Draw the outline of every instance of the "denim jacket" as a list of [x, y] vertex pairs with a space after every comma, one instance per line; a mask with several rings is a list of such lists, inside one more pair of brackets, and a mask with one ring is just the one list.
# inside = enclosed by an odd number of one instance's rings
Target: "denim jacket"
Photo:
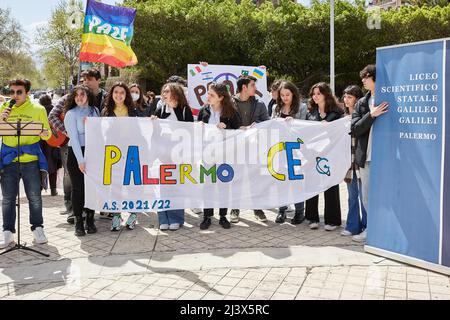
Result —
[[19, 152], [17, 147], [11, 147], [6, 145], [2, 143], [0, 151], [0, 171], [6, 166], [12, 163], [14, 159], [21, 155], [25, 153], [27, 154], [34, 155], [38, 156], [39, 167], [41, 171], [48, 171], [48, 164], [44, 154], [43, 153], [38, 142], [34, 144], [29, 145], [25, 145], [19, 146]]

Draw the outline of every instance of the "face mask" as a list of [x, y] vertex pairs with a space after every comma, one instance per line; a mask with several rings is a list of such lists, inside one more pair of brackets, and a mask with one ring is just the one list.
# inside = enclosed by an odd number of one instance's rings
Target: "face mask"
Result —
[[139, 98], [140, 95], [136, 93], [131, 93], [132, 98], [135, 103]]

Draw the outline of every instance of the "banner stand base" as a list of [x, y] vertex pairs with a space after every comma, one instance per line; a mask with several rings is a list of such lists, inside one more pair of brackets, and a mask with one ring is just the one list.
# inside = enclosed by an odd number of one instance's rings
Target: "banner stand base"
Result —
[[450, 267], [439, 265], [403, 255], [396, 253], [391, 252], [381, 249], [365, 245], [364, 250], [368, 253], [384, 257], [401, 262], [414, 266], [436, 272], [441, 273], [446, 275], [450, 275]]

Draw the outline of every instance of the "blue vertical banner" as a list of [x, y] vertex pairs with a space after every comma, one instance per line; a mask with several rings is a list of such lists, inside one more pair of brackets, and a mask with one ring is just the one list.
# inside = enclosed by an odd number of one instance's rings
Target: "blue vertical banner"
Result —
[[[445, 266], [450, 266], [450, 110], [446, 109], [445, 124], [445, 139], [446, 143], [445, 152], [444, 172], [443, 195], [443, 205], [442, 234], [442, 264]], [[445, 71], [446, 75], [450, 76], [450, 41], [446, 41], [446, 50], [445, 54], [446, 56]], [[450, 104], [450, 80], [447, 76], [445, 83], [445, 102]]]
[[450, 214], [450, 200], [448, 187], [450, 187], [450, 166], [444, 162], [450, 160], [450, 150], [447, 146], [450, 139], [445, 129], [450, 130], [448, 119], [450, 112], [445, 112], [446, 101], [450, 101], [448, 86], [450, 71], [447, 61], [448, 46], [447, 39], [438, 40], [381, 48], [377, 49], [377, 67], [375, 100], [377, 105], [384, 101], [389, 102], [389, 112], [375, 120], [372, 130], [373, 137], [368, 216], [368, 233], [366, 251], [382, 255], [434, 270], [450, 274]]

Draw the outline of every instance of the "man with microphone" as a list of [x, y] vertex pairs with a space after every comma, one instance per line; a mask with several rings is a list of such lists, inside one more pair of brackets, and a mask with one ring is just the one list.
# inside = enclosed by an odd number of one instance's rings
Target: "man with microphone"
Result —
[[[47, 163], [39, 145], [40, 140], [48, 140], [51, 134], [45, 108], [32, 102], [28, 95], [31, 87], [31, 82], [26, 79], [17, 79], [9, 81], [9, 86], [12, 100], [0, 106], [0, 122], [18, 123], [16, 121], [27, 122], [33, 121], [43, 123], [44, 128], [39, 136], [21, 136], [19, 155], [17, 148], [18, 139], [14, 136], [3, 136], [0, 155], [0, 172], [1, 186], [3, 198], [2, 203], [3, 225], [3, 242], [0, 242], [0, 248], [5, 248], [14, 243], [16, 212], [16, 200], [18, 193], [18, 180], [22, 178], [29, 205], [31, 229], [34, 235], [35, 243], [40, 244], [47, 243], [47, 239], [44, 233], [43, 224], [40, 170], [47, 171]], [[18, 160], [20, 160], [20, 176], [18, 172]]]

